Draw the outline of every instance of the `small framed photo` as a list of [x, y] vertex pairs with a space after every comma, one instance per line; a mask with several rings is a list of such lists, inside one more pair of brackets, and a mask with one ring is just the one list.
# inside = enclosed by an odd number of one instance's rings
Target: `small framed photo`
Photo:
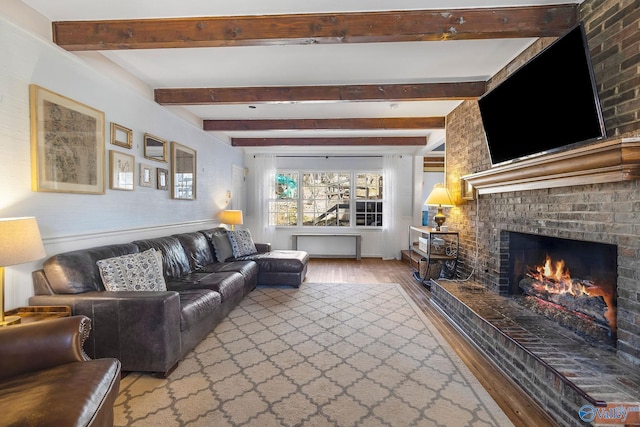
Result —
[[144, 139], [144, 157], [156, 161], [167, 162], [167, 141], [151, 134], [145, 132]]
[[116, 190], [121, 190], [134, 191], [134, 182], [135, 160], [134, 156], [113, 150], [110, 150], [110, 188]]
[[132, 148], [132, 130], [117, 124], [111, 121], [111, 144], [119, 146], [130, 149]]
[[140, 176], [139, 185], [143, 187], [152, 187], [153, 175], [153, 167], [142, 163], [141, 162], [139, 168], [140, 172]]
[[161, 168], [157, 168], [157, 189], [162, 190], [168, 190], [168, 177], [169, 173], [168, 169]]

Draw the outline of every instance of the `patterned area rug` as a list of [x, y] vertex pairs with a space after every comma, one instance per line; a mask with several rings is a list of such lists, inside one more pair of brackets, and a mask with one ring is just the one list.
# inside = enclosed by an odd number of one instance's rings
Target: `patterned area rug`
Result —
[[299, 288], [258, 288], [243, 300], [212, 333], [187, 355], [167, 380], [146, 374], [132, 373], [123, 378], [115, 410], [115, 426], [254, 426], [258, 427], [281, 426], [345, 427], [352, 426], [506, 426], [512, 424], [434, 327], [398, 284], [333, 284], [305, 283]]

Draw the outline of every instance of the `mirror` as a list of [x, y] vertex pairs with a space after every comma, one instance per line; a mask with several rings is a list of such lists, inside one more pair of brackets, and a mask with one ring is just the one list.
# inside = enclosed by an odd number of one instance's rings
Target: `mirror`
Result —
[[167, 141], [150, 134], [145, 133], [144, 138], [144, 157], [148, 159], [165, 162], [167, 161]]
[[190, 148], [184, 146], [176, 142], [172, 142], [171, 147], [171, 163], [172, 185], [172, 198], [177, 199], [192, 200], [196, 199], [196, 151]]

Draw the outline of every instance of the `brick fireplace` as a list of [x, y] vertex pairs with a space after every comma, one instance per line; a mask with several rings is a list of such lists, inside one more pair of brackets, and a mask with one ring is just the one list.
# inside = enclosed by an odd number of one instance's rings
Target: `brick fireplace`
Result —
[[[583, 182], [575, 175], [561, 184], [547, 185], [539, 183], [476, 196], [475, 200], [462, 200], [460, 177], [492, 169], [476, 101], [465, 101], [447, 117], [446, 162], [445, 182], [457, 205], [446, 212], [449, 227], [460, 232], [459, 277], [471, 276], [472, 280], [456, 286], [445, 281], [440, 289], [442, 300], [450, 300], [451, 312], [460, 312], [460, 322], [470, 319], [473, 313], [484, 312], [488, 318], [468, 325], [472, 333], [486, 330], [492, 340], [485, 342], [489, 357], [504, 359], [507, 372], [522, 384], [526, 383], [531, 394], [553, 414], [563, 413], [566, 425], [575, 419], [575, 408], [584, 398], [580, 391], [592, 392], [596, 382], [605, 383], [612, 378], [604, 363], [600, 365], [588, 362], [600, 357], [627, 365], [629, 383], [640, 389], [637, 381], [640, 370], [640, 182], [637, 176], [628, 175], [617, 181]], [[504, 299], [508, 294], [512, 281], [503, 269], [508, 269], [505, 241], [511, 232], [611, 245], [616, 248], [616, 290], [617, 328], [614, 342], [605, 353], [586, 357], [570, 353], [563, 335], [562, 340], [532, 338], [522, 326], [513, 324], [509, 319], [527, 319], [538, 316], [521, 305], [513, 306]], [[640, 90], [637, 73], [640, 60], [635, 54], [640, 43], [636, 36], [640, 20], [635, 2], [611, 0], [587, 0], [579, 5], [579, 19], [584, 21], [607, 133], [611, 139], [640, 137], [640, 105], [637, 101]], [[487, 83], [489, 90], [554, 39], [539, 39]], [[480, 296], [486, 297], [486, 303], [467, 313], [459, 298], [470, 295], [469, 301], [480, 301]], [[561, 356], [582, 360], [588, 368], [577, 372]], [[576, 382], [565, 382], [555, 374], [566, 368]], [[510, 310], [509, 317], [502, 317], [493, 309], [497, 306]], [[545, 362], [526, 369], [521, 360]], [[531, 340], [524, 344], [509, 339], [509, 334]], [[524, 351], [526, 345], [540, 352], [533, 357]], [[571, 397], [552, 402], [553, 394]], [[507, 329], [498, 333], [493, 321]], [[548, 365], [548, 358], [562, 367]], [[515, 172], [512, 179], [517, 180], [523, 175]], [[559, 330], [556, 321], [549, 328]], [[518, 135], [514, 135], [514, 144], [518, 144]], [[581, 376], [588, 371], [592, 378]], [[624, 150], [611, 156], [624, 155]], [[575, 383], [584, 384], [576, 390]], [[542, 393], [543, 386], [548, 394]]]
[[[461, 200], [460, 177], [492, 169], [476, 101], [465, 101], [447, 117], [446, 164], [445, 182], [457, 205], [447, 212], [447, 224], [460, 232], [461, 277], [474, 271], [474, 278], [493, 292], [504, 293], [507, 279], [501, 276], [501, 241], [506, 231], [609, 244], [617, 247], [617, 329], [616, 350], [617, 356], [640, 367], [640, 181], [636, 179], [609, 182], [578, 184], [569, 179], [563, 186], [532, 185], [526, 189], [479, 195], [474, 201]], [[640, 91], [637, 73], [640, 60], [637, 55], [630, 56], [629, 52], [637, 51], [640, 41], [636, 36], [640, 19], [635, 2], [611, 0], [598, 1], [588, 0], [579, 5], [579, 20], [584, 21], [607, 133], [611, 139], [626, 137], [640, 138], [640, 105], [637, 101]], [[538, 40], [488, 82], [488, 91], [555, 39], [549, 38]], [[518, 143], [517, 135], [514, 135], [514, 144]]]

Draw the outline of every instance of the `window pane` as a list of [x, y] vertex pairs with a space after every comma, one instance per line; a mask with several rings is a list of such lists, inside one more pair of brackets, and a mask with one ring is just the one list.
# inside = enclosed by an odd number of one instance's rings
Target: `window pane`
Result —
[[356, 197], [358, 201], [356, 204], [356, 225], [368, 227], [382, 227], [382, 201], [383, 190], [382, 175], [378, 173], [356, 173]]
[[350, 193], [350, 173], [319, 172], [321, 173], [304, 173], [302, 179], [303, 211], [303, 225], [310, 226], [349, 226], [349, 205], [348, 201]]
[[282, 199], [290, 199], [298, 197], [298, 174], [295, 172], [291, 173], [277, 173], [276, 175], [275, 198]]
[[359, 199], [370, 199], [368, 200], [376, 199], [378, 200], [382, 199], [382, 175], [377, 173], [358, 173], [356, 177], [356, 197]]

